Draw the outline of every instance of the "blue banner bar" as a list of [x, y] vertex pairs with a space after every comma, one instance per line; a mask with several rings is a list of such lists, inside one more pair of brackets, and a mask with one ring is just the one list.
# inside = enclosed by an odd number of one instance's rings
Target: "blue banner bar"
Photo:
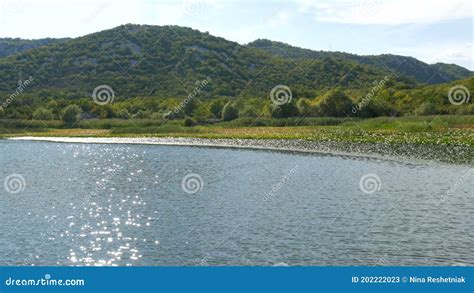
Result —
[[474, 293], [474, 267], [0, 267], [0, 292], [10, 292], [37, 291], [41, 292], [64, 291], [89, 292], [236, 292], [431, 292], [453, 292]]

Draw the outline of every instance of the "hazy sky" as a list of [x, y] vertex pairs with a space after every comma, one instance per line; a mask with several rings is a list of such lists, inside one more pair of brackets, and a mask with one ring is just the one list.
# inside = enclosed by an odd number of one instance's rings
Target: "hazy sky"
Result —
[[277, 1], [261, 0], [247, 1], [189, 0], [166, 1], [148, 0], [0, 0], [0, 37], [42, 38], [47, 37], [76, 37], [127, 23], [160, 25], [171, 24], [190, 27], [232, 40], [243, 44], [259, 38], [264, 38], [289, 43], [297, 46], [319, 50], [342, 51], [359, 54], [374, 54], [389, 53], [413, 56], [428, 63], [441, 62], [460, 64], [474, 71], [473, 0], [299, 0]]

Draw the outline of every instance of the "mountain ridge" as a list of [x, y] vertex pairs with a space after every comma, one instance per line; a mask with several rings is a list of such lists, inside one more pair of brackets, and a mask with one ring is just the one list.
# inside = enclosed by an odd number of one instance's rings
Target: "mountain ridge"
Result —
[[[364, 64], [369, 64], [385, 66], [396, 73], [406, 75], [416, 79], [418, 82], [430, 84], [434, 84], [448, 82], [455, 80], [467, 78], [474, 75], [474, 72], [458, 65], [439, 62], [433, 64], [429, 64], [410, 56], [404, 56], [392, 54], [366, 55], [359, 55], [350, 53], [335, 51], [319, 51], [293, 46], [289, 44], [281, 42], [273, 41], [266, 39], [258, 39], [245, 45], [262, 49], [277, 55], [285, 55], [294, 58], [321, 58], [331, 56], [343, 59], [355, 60]], [[417, 72], [405, 67], [401, 66], [405, 62], [408, 66], [415, 67], [420, 67]], [[419, 71], [425, 71], [424, 73]]]
[[[374, 61], [366, 60], [357, 55], [337, 52], [314, 51], [290, 46], [283, 46], [278, 43], [277, 49], [297, 48], [297, 50], [287, 50], [286, 56], [281, 56], [266, 48], [255, 48], [256, 43], [243, 45], [190, 28], [175, 26], [160, 26], [128, 24], [76, 38], [64, 39], [28, 49], [0, 59], [0, 92], [9, 94], [25, 76], [35, 76], [35, 81], [29, 89], [42, 95], [61, 96], [76, 98], [90, 96], [94, 88], [102, 84], [110, 85], [120, 97], [142, 96], [185, 97], [194, 90], [196, 82], [210, 77], [212, 81], [202, 90], [201, 97], [232, 96], [266, 96], [273, 87], [280, 84], [288, 84], [294, 91], [295, 95], [314, 96], [317, 92], [339, 87], [350, 89], [363, 89], [371, 86], [374, 81], [389, 77], [391, 85], [395, 88], [409, 88], [421, 83], [413, 76], [392, 71]], [[466, 73], [462, 69], [449, 67], [443, 64], [437, 67], [449, 71], [446, 76]], [[301, 50], [313, 57], [291, 58], [292, 53], [297, 57]], [[414, 65], [422, 62], [408, 56]]]
[[70, 38], [50, 38], [32, 39], [10, 38], [0, 38], [0, 58], [6, 57], [32, 49], [51, 44], [55, 43], [59, 43], [67, 40]]

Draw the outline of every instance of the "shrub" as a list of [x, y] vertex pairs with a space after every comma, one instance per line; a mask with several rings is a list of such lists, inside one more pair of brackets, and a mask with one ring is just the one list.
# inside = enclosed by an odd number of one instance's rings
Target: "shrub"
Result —
[[164, 117], [164, 113], [160, 112], [153, 112], [150, 117], [153, 120], [162, 120], [166, 119]]
[[220, 99], [215, 99], [210, 105], [210, 111], [216, 119], [217, 118], [222, 116], [222, 112], [224, 105], [224, 101], [223, 101]]
[[278, 105], [272, 104], [270, 107], [270, 113], [272, 118], [286, 118], [291, 117], [298, 116], [298, 109], [294, 106], [293, 102], [288, 104]]
[[317, 110], [320, 116], [335, 117], [344, 117], [350, 115], [352, 108], [352, 102], [350, 98], [346, 94], [340, 90], [335, 90], [328, 93], [322, 97], [317, 106]]
[[184, 126], [187, 127], [191, 127], [196, 125], [196, 122], [190, 117], [186, 117], [184, 120]]
[[437, 111], [436, 107], [433, 103], [429, 102], [424, 102], [415, 110], [415, 114], [418, 115], [433, 115], [437, 113]]
[[130, 113], [129, 112], [127, 109], [120, 109], [117, 113], [117, 118], [120, 119], [130, 119], [131, 117]]
[[198, 104], [197, 100], [194, 98], [187, 98], [182, 102], [183, 104], [182, 111], [183, 111], [185, 115], [192, 115], [193, 111], [197, 108]]
[[[461, 115], [467, 115], [474, 114], [474, 104], [462, 104], [464, 105], [460, 105], [458, 111], [457, 109], [456, 114]], [[1, 113], [0, 115], [1, 117]]]
[[51, 111], [47, 109], [40, 107], [35, 110], [33, 114], [33, 119], [36, 120], [53, 120], [53, 115]]
[[313, 110], [308, 99], [302, 98], [298, 100], [296, 106], [298, 110], [300, 116], [309, 117], [313, 115]]
[[63, 113], [62, 118], [66, 125], [71, 126], [75, 124], [79, 119], [79, 115], [81, 114], [82, 110], [76, 105], [70, 105], [65, 108]]
[[254, 118], [259, 117], [259, 115], [257, 109], [252, 105], [248, 105], [250, 106], [246, 106], [242, 109], [243, 110], [239, 112], [239, 116], [241, 117], [245, 117]]
[[238, 109], [233, 105], [229, 102], [224, 106], [224, 107], [222, 111], [222, 119], [225, 121], [230, 121], [235, 119], [238, 118]]
[[[101, 119], [111, 118], [115, 118], [116, 117], [116, 113], [112, 106], [109, 104], [101, 106], [94, 106], [91, 111], [93, 114]], [[82, 107], [81, 108], [85, 111], [87, 111], [88, 106], [84, 106]]]
[[139, 110], [136, 114], [132, 115], [132, 118], [137, 119], [149, 119], [151, 117], [151, 113], [147, 111], [141, 110]]

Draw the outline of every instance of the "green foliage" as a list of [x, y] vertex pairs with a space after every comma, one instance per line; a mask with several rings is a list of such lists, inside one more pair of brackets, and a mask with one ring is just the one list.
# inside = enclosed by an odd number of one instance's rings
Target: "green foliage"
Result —
[[32, 40], [27, 40], [15, 38], [16, 39], [8, 38], [0, 38], [0, 57], [4, 57], [19, 53], [28, 50], [43, 46], [50, 44], [60, 43], [68, 39], [51, 39], [51, 38]]
[[193, 112], [192, 115], [198, 122], [203, 123], [207, 121], [212, 118], [212, 115], [208, 104], [204, 103], [201, 102], [196, 108]]
[[430, 65], [411, 57], [402, 56], [387, 54], [372, 56], [361, 56], [353, 54], [340, 52], [335, 52], [315, 51], [292, 46], [287, 44], [263, 39], [260, 39], [248, 44], [249, 47], [260, 49], [277, 56], [300, 60], [309, 59], [320, 59], [329, 58], [347, 62], [351, 61], [355, 61], [361, 64], [387, 68], [389, 72], [394, 72], [396, 75], [408, 77], [407, 83], [410, 83], [409, 79], [414, 79], [422, 83], [436, 84], [467, 78], [473, 75], [472, 72], [460, 66], [452, 64], [438, 63]]
[[242, 117], [255, 118], [260, 116], [259, 111], [255, 106], [251, 105], [245, 105], [241, 111], [239, 111], [239, 116]]
[[361, 119], [352, 118], [346, 119], [330, 117], [298, 118], [300, 117], [291, 117], [289, 118], [277, 118], [279, 119], [271, 118], [240, 118], [233, 120], [229, 122], [225, 122], [224, 126], [233, 128], [236, 127], [276, 127], [299, 126], [332, 126], [339, 125], [348, 121], [358, 121]]
[[196, 122], [190, 117], [186, 117], [184, 120], [184, 126], [187, 127], [191, 127], [196, 125]]
[[122, 119], [130, 119], [131, 117], [130, 113], [129, 112], [126, 108], [122, 108], [124, 109], [120, 109], [117, 113], [117, 118]]
[[270, 109], [271, 117], [274, 118], [286, 118], [296, 116], [298, 116], [298, 110], [293, 103], [290, 103], [281, 105], [272, 104], [270, 105]]
[[[379, 64], [368, 64], [349, 58], [341, 58], [339, 53], [331, 53], [307, 59], [295, 59], [278, 55], [264, 49], [241, 45], [188, 28], [172, 26], [125, 25], [74, 39], [64, 40], [59, 44], [47, 44], [22, 52], [22, 58], [15, 58], [14, 55], [0, 59], [0, 92], [8, 93], [18, 85], [18, 68], [25, 72], [34, 72], [39, 67], [43, 68], [42, 74], [34, 77], [34, 81], [28, 88], [28, 92], [37, 96], [73, 99], [90, 96], [97, 85], [104, 84], [112, 87], [118, 98], [128, 99], [139, 96], [172, 97], [184, 99], [191, 95], [201, 100], [219, 97], [268, 97], [269, 90], [277, 84], [289, 84], [294, 85], [296, 100], [298, 93], [313, 93], [317, 90], [324, 90], [335, 84], [350, 88], [359, 88], [368, 87], [374, 81], [386, 75], [396, 84], [401, 81], [403, 87], [412, 86], [412, 81], [406, 81], [398, 78]], [[193, 112], [194, 98], [190, 98], [191, 102], [185, 105], [183, 110], [185, 115], [189, 115]], [[210, 81], [196, 91], [196, 81], [209, 80]], [[220, 117], [218, 108], [213, 108], [213, 115]], [[130, 113], [136, 113], [139, 109], [129, 108]], [[81, 106], [85, 112], [89, 110]]]
[[151, 113], [148, 111], [143, 110], [139, 110], [136, 114], [132, 115], [132, 118], [135, 119], [150, 119], [151, 117]]
[[[112, 106], [109, 104], [105, 104], [107, 105], [98, 106], [100, 105], [95, 106], [95, 104], [91, 110], [91, 113], [95, 116], [101, 119], [114, 118], [116, 117], [116, 113]], [[88, 105], [83, 105], [82, 108], [85, 111], [87, 111], [88, 107]]]
[[461, 105], [456, 112], [456, 114], [461, 115], [473, 115], [474, 113], [474, 104], [471, 104], [467, 105]]
[[309, 117], [314, 116], [315, 112], [313, 107], [311, 106], [310, 101], [310, 100], [303, 98], [302, 98], [298, 100], [296, 106], [298, 110], [300, 116], [307, 117]]
[[38, 120], [53, 120], [53, 115], [51, 111], [50, 110], [45, 108], [39, 107], [33, 113], [33, 119]]
[[221, 99], [217, 99], [213, 101], [212, 101], [210, 105], [210, 110], [215, 119], [216, 118], [222, 117], [222, 111], [225, 104], [225, 102]]
[[184, 115], [189, 116], [193, 114], [193, 113], [196, 109], [198, 105], [198, 103], [196, 99], [194, 98], [188, 98], [184, 100], [183, 105], [183, 109]]
[[63, 112], [62, 119], [66, 125], [71, 126], [72, 126], [79, 121], [79, 116], [82, 112], [82, 110], [76, 105], [70, 105], [66, 107]]
[[415, 114], [418, 115], [433, 115], [437, 113], [437, 111], [436, 107], [433, 103], [429, 102], [424, 102], [415, 110]]
[[343, 117], [351, 115], [352, 107], [352, 102], [350, 98], [346, 94], [340, 90], [334, 90], [329, 92], [321, 98], [318, 102], [317, 107], [318, 116], [335, 117]]
[[222, 119], [225, 121], [230, 121], [235, 119], [238, 118], [238, 109], [230, 102], [228, 102], [224, 107], [222, 111]]
[[155, 112], [151, 114], [150, 117], [151, 119], [156, 120], [164, 120], [165, 118], [163, 117], [163, 113], [159, 112]]
[[[449, 103], [448, 92], [454, 85], [463, 85], [474, 94], [474, 77], [433, 85], [423, 85], [425, 75], [434, 77], [428, 81], [436, 83], [472, 76], [472, 72], [459, 66], [443, 64], [427, 65], [413, 58], [390, 55], [364, 56], [335, 52], [312, 51], [265, 40], [259, 40], [244, 46], [191, 29], [173, 26], [124, 25], [116, 28], [75, 39], [36, 41], [0, 39], [0, 96], [9, 97], [18, 85], [18, 68], [26, 74], [42, 68], [42, 72], [0, 113], [0, 117], [15, 119], [63, 118], [64, 108], [76, 104], [82, 111], [81, 119], [89, 121], [96, 118], [110, 121], [117, 119], [172, 120], [182, 126], [182, 119], [189, 117], [199, 124], [217, 123], [219, 119], [232, 120], [238, 117], [252, 118], [259, 123], [270, 117], [281, 119], [283, 124], [293, 117], [337, 116], [376, 117], [381, 116], [473, 114], [472, 100], [460, 106]], [[277, 84], [289, 85], [293, 94], [292, 103], [280, 106], [271, 105], [269, 97], [270, 91]], [[92, 91], [98, 84], [106, 84], [112, 87], [116, 95], [114, 103], [101, 106], [95, 104], [91, 98]], [[22, 59], [12, 54], [12, 46], [21, 47]], [[387, 81], [374, 92], [373, 84], [382, 80]], [[440, 72], [443, 78], [433, 73], [433, 68]], [[340, 86], [339, 90], [331, 90], [334, 85]]]

